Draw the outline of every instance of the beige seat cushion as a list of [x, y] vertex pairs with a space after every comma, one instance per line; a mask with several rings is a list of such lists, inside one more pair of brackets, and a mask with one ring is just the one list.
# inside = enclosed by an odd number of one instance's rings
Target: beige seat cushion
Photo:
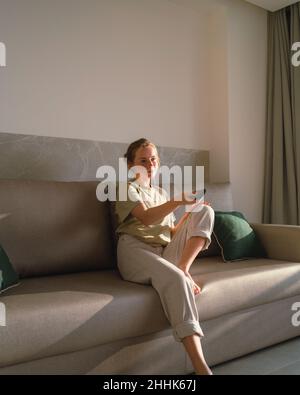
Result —
[[18, 287], [7, 291], [1, 297], [1, 301], [6, 305], [7, 319], [7, 327], [0, 327], [0, 367], [8, 365], [84, 349], [112, 341], [155, 332], [168, 327], [168, 323], [165, 317], [157, 294], [151, 286], [141, 285], [123, 281], [118, 272], [108, 270], [35, 278], [23, 279]]
[[255, 259], [224, 263], [220, 257], [211, 257], [203, 259], [196, 259], [193, 264], [190, 272], [197, 283], [201, 286], [202, 290], [200, 297], [196, 299], [199, 307], [200, 320], [209, 320], [225, 314], [250, 308], [256, 306], [299, 295], [300, 295], [300, 263], [279, 261], [280, 260], [262, 259]]
[[[99, 271], [66, 275], [24, 279], [19, 287], [7, 291], [1, 298], [1, 302], [5, 303], [7, 312], [7, 327], [0, 327], [0, 366], [76, 351], [121, 339], [153, 333], [168, 328], [169, 324], [163, 312], [157, 292], [150, 286], [123, 281], [117, 271]], [[300, 264], [266, 260], [251, 260], [225, 264], [217, 257], [196, 259], [191, 271], [204, 290], [197, 298], [201, 322], [255, 306], [294, 296], [300, 295]]]

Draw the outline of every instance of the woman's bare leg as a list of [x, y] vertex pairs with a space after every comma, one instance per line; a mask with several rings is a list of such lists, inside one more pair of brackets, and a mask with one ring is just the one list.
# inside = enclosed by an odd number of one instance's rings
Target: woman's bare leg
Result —
[[[187, 240], [185, 247], [184, 247], [182, 255], [177, 265], [189, 278], [193, 280], [189, 272], [190, 267], [198, 254], [203, 248], [205, 245], [206, 239], [202, 237], [198, 236], [193, 236]], [[201, 291], [200, 287], [195, 283], [194, 284], [194, 293], [197, 294]]]
[[[201, 375], [213, 375], [205, 360], [202, 349], [201, 342], [199, 335], [195, 334], [193, 335], [183, 338], [182, 342], [190, 358], [195, 370], [195, 373]], [[205, 244], [206, 240], [205, 238], [198, 236], [192, 236], [187, 242], [177, 266], [182, 270], [191, 278], [192, 278], [189, 272], [190, 267], [198, 254], [201, 251]], [[195, 295], [200, 292], [200, 287], [195, 284], [194, 291]], [[197, 289], [198, 286], [199, 292]]]
[[188, 336], [183, 339], [182, 342], [190, 358], [192, 363], [195, 370], [195, 373], [201, 375], [212, 375], [212, 372], [208, 366], [205, 360], [202, 349], [201, 342], [199, 335], [195, 334], [194, 335]]

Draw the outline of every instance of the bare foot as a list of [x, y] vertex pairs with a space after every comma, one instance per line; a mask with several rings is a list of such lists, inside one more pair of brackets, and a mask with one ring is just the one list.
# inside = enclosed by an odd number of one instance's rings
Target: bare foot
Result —
[[188, 278], [190, 278], [190, 279], [193, 283], [194, 296], [195, 295], [196, 295], [200, 294], [201, 290], [201, 289], [195, 282], [189, 272], [187, 272], [185, 273]]
[[191, 275], [186, 269], [181, 267], [182, 266], [178, 266], [178, 268], [180, 268], [184, 273], [187, 277], [188, 278], [191, 280], [193, 287], [194, 295], [196, 295], [200, 294], [201, 290], [201, 288], [196, 284]]

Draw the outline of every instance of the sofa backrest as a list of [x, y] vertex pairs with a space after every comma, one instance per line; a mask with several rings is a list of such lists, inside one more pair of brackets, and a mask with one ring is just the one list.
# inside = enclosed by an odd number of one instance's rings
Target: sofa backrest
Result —
[[232, 191], [231, 182], [226, 182], [224, 183], [205, 183], [206, 192], [205, 197], [205, 201], [210, 202], [215, 211], [233, 211], [234, 209]]
[[[0, 243], [4, 248], [21, 278], [93, 270], [116, 269], [116, 240], [113, 229], [113, 211], [111, 203], [98, 201], [96, 195], [97, 182], [65, 182], [43, 181], [5, 180], [0, 180]], [[215, 210], [229, 211], [233, 210], [231, 187], [230, 183], [210, 184], [205, 183], [206, 193], [205, 200], [209, 201]], [[175, 212], [177, 223], [184, 212], [184, 206], [180, 206]]]
[[115, 267], [115, 250], [113, 244], [111, 223], [108, 202], [98, 202], [96, 195], [97, 182], [65, 182], [43, 181], [0, 180], [0, 214], [2, 218], [0, 222], [0, 243], [6, 251], [11, 261], [21, 278], [54, 274], [107, 269]]

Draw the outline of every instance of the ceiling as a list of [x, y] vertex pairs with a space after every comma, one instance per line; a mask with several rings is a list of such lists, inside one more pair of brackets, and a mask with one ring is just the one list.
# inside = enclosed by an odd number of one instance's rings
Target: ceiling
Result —
[[290, 5], [298, 2], [300, 0], [244, 0], [250, 3], [254, 4], [270, 11], [275, 11]]

